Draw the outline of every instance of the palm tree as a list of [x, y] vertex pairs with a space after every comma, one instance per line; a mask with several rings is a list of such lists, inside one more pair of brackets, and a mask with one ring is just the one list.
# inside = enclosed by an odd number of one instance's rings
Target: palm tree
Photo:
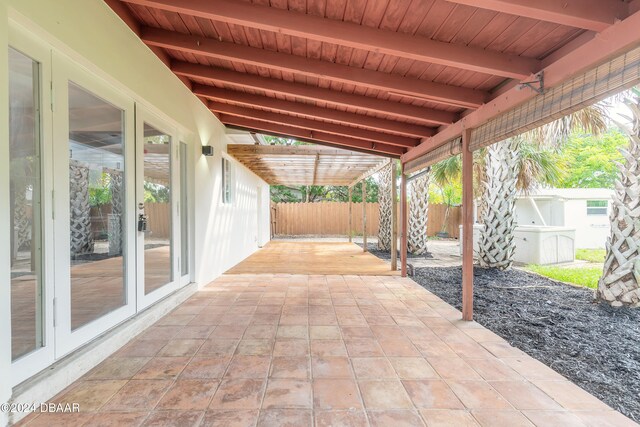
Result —
[[430, 171], [425, 171], [423, 174], [410, 182], [411, 197], [409, 203], [409, 210], [407, 242], [407, 250], [416, 255], [421, 255], [427, 253], [427, 229], [428, 207], [430, 176]]
[[636, 96], [635, 103], [628, 101], [627, 103], [633, 114], [633, 127], [620, 126], [629, 136], [629, 146], [626, 150], [620, 149], [625, 161], [619, 164], [620, 173], [616, 186], [610, 218], [611, 226], [611, 233], [606, 245], [607, 252], [604, 265], [603, 274], [598, 284], [597, 297], [610, 303], [614, 306], [629, 305], [636, 307], [640, 306], [640, 166], [640, 99], [638, 90], [634, 90]]
[[378, 188], [379, 216], [378, 249], [387, 251], [391, 249], [392, 209], [393, 204], [391, 198], [392, 172], [391, 162], [380, 171], [380, 182]]
[[562, 118], [554, 122], [531, 131], [495, 144], [486, 149], [485, 168], [486, 173], [481, 185], [481, 222], [484, 226], [479, 241], [478, 257], [481, 266], [502, 269], [507, 269], [511, 267], [515, 250], [514, 235], [515, 225], [513, 215], [517, 191], [527, 192], [542, 184], [552, 184], [558, 181], [562, 173], [562, 165], [558, 164], [555, 154], [556, 150], [564, 143], [572, 132], [579, 130], [597, 134], [606, 130], [606, 114], [603, 106], [596, 104]]

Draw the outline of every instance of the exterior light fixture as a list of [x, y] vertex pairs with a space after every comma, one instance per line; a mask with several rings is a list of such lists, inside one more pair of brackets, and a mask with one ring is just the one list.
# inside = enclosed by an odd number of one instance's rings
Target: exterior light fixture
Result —
[[213, 148], [214, 147], [206, 145], [208, 146], [202, 146], [202, 154], [205, 156], [213, 156], [214, 152]]

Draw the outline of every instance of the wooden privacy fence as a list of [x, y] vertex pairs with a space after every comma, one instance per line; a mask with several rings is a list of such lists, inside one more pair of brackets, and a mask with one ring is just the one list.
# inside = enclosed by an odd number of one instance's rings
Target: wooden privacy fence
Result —
[[171, 224], [170, 211], [170, 205], [167, 203], [145, 203], [144, 209], [148, 219], [148, 230], [151, 232], [149, 236], [150, 238], [165, 239], [170, 237]]
[[[321, 202], [319, 203], [276, 203], [272, 205], [272, 229], [275, 236], [307, 236], [312, 235], [325, 236], [348, 235], [348, 202]], [[442, 229], [447, 205], [437, 204], [429, 206], [427, 229], [427, 234], [432, 237]], [[378, 235], [379, 221], [379, 203], [367, 203], [366, 209], [367, 213], [367, 235], [374, 236]], [[461, 219], [461, 209], [458, 205], [450, 208], [447, 231], [451, 237], [459, 238], [459, 226]], [[354, 235], [362, 235], [362, 203], [352, 203], [352, 222]]]

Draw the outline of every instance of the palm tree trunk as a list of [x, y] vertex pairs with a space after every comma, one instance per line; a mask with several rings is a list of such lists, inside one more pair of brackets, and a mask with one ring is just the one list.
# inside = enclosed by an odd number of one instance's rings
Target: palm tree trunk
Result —
[[628, 150], [620, 149], [625, 159], [624, 163], [619, 164], [620, 174], [613, 200], [612, 210], [610, 215], [611, 233], [606, 245], [607, 252], [604, 265], [603, 274], [598, 284], [597, 297], [601, 300], [608, 302], [613, 306], [631, 305], [636, 307], [640, 306], [640, 166], [640, 110], [638, 106], [632, 106], [635, 118], [634, 129], [629, 132], [630, 142]]
[[421, 255], [427, 253], [427, 228], [430, 172], [421, 176], [411, 181], [410, 185], [411, 189], [411, 198], [409, 204], [409, 213], [407, 241], [408, 251], [416, 255]]
[[391, 228], [392, 224], [391, 211], [392, 207], [391, 194], [391, 185], [392, 181], [391, 170], [391, 163], [381, 170], [381, 181], [379, 185], [378, 195], [379, 207], [379, 221], [378, 244], [378, 249], [388, 251], [391, 247]]
[[487, 149], [486, 174], [481, 204], [482, 208], [482, 220], [484, 227], [480, 236], [478, 257], [481, 267], [508, 269], [512, 266], [515, 249], [514, 236], [515, 225], [513, 216], [517, 192], [516, 188], [518, 161], [518, 141], [513, 139], [509, 139], [494, 144]]

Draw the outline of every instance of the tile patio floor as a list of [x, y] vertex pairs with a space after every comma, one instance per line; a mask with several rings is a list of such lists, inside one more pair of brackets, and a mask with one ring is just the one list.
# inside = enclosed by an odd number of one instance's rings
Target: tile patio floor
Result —
[[634, 423], [554, 372], [479, 325], [459, 321], [459, 312], [410, 280], [394, 276], [367, 276], [263, 274], [259, 275], [226, 275], [208, 285], [53, 400], [57, 402], [80, 402], [81, 414], [42, 415], [26, 420], [29, 426], [126, 426], [131, 425], [176, 426], [395, 426], [630, 426]]

